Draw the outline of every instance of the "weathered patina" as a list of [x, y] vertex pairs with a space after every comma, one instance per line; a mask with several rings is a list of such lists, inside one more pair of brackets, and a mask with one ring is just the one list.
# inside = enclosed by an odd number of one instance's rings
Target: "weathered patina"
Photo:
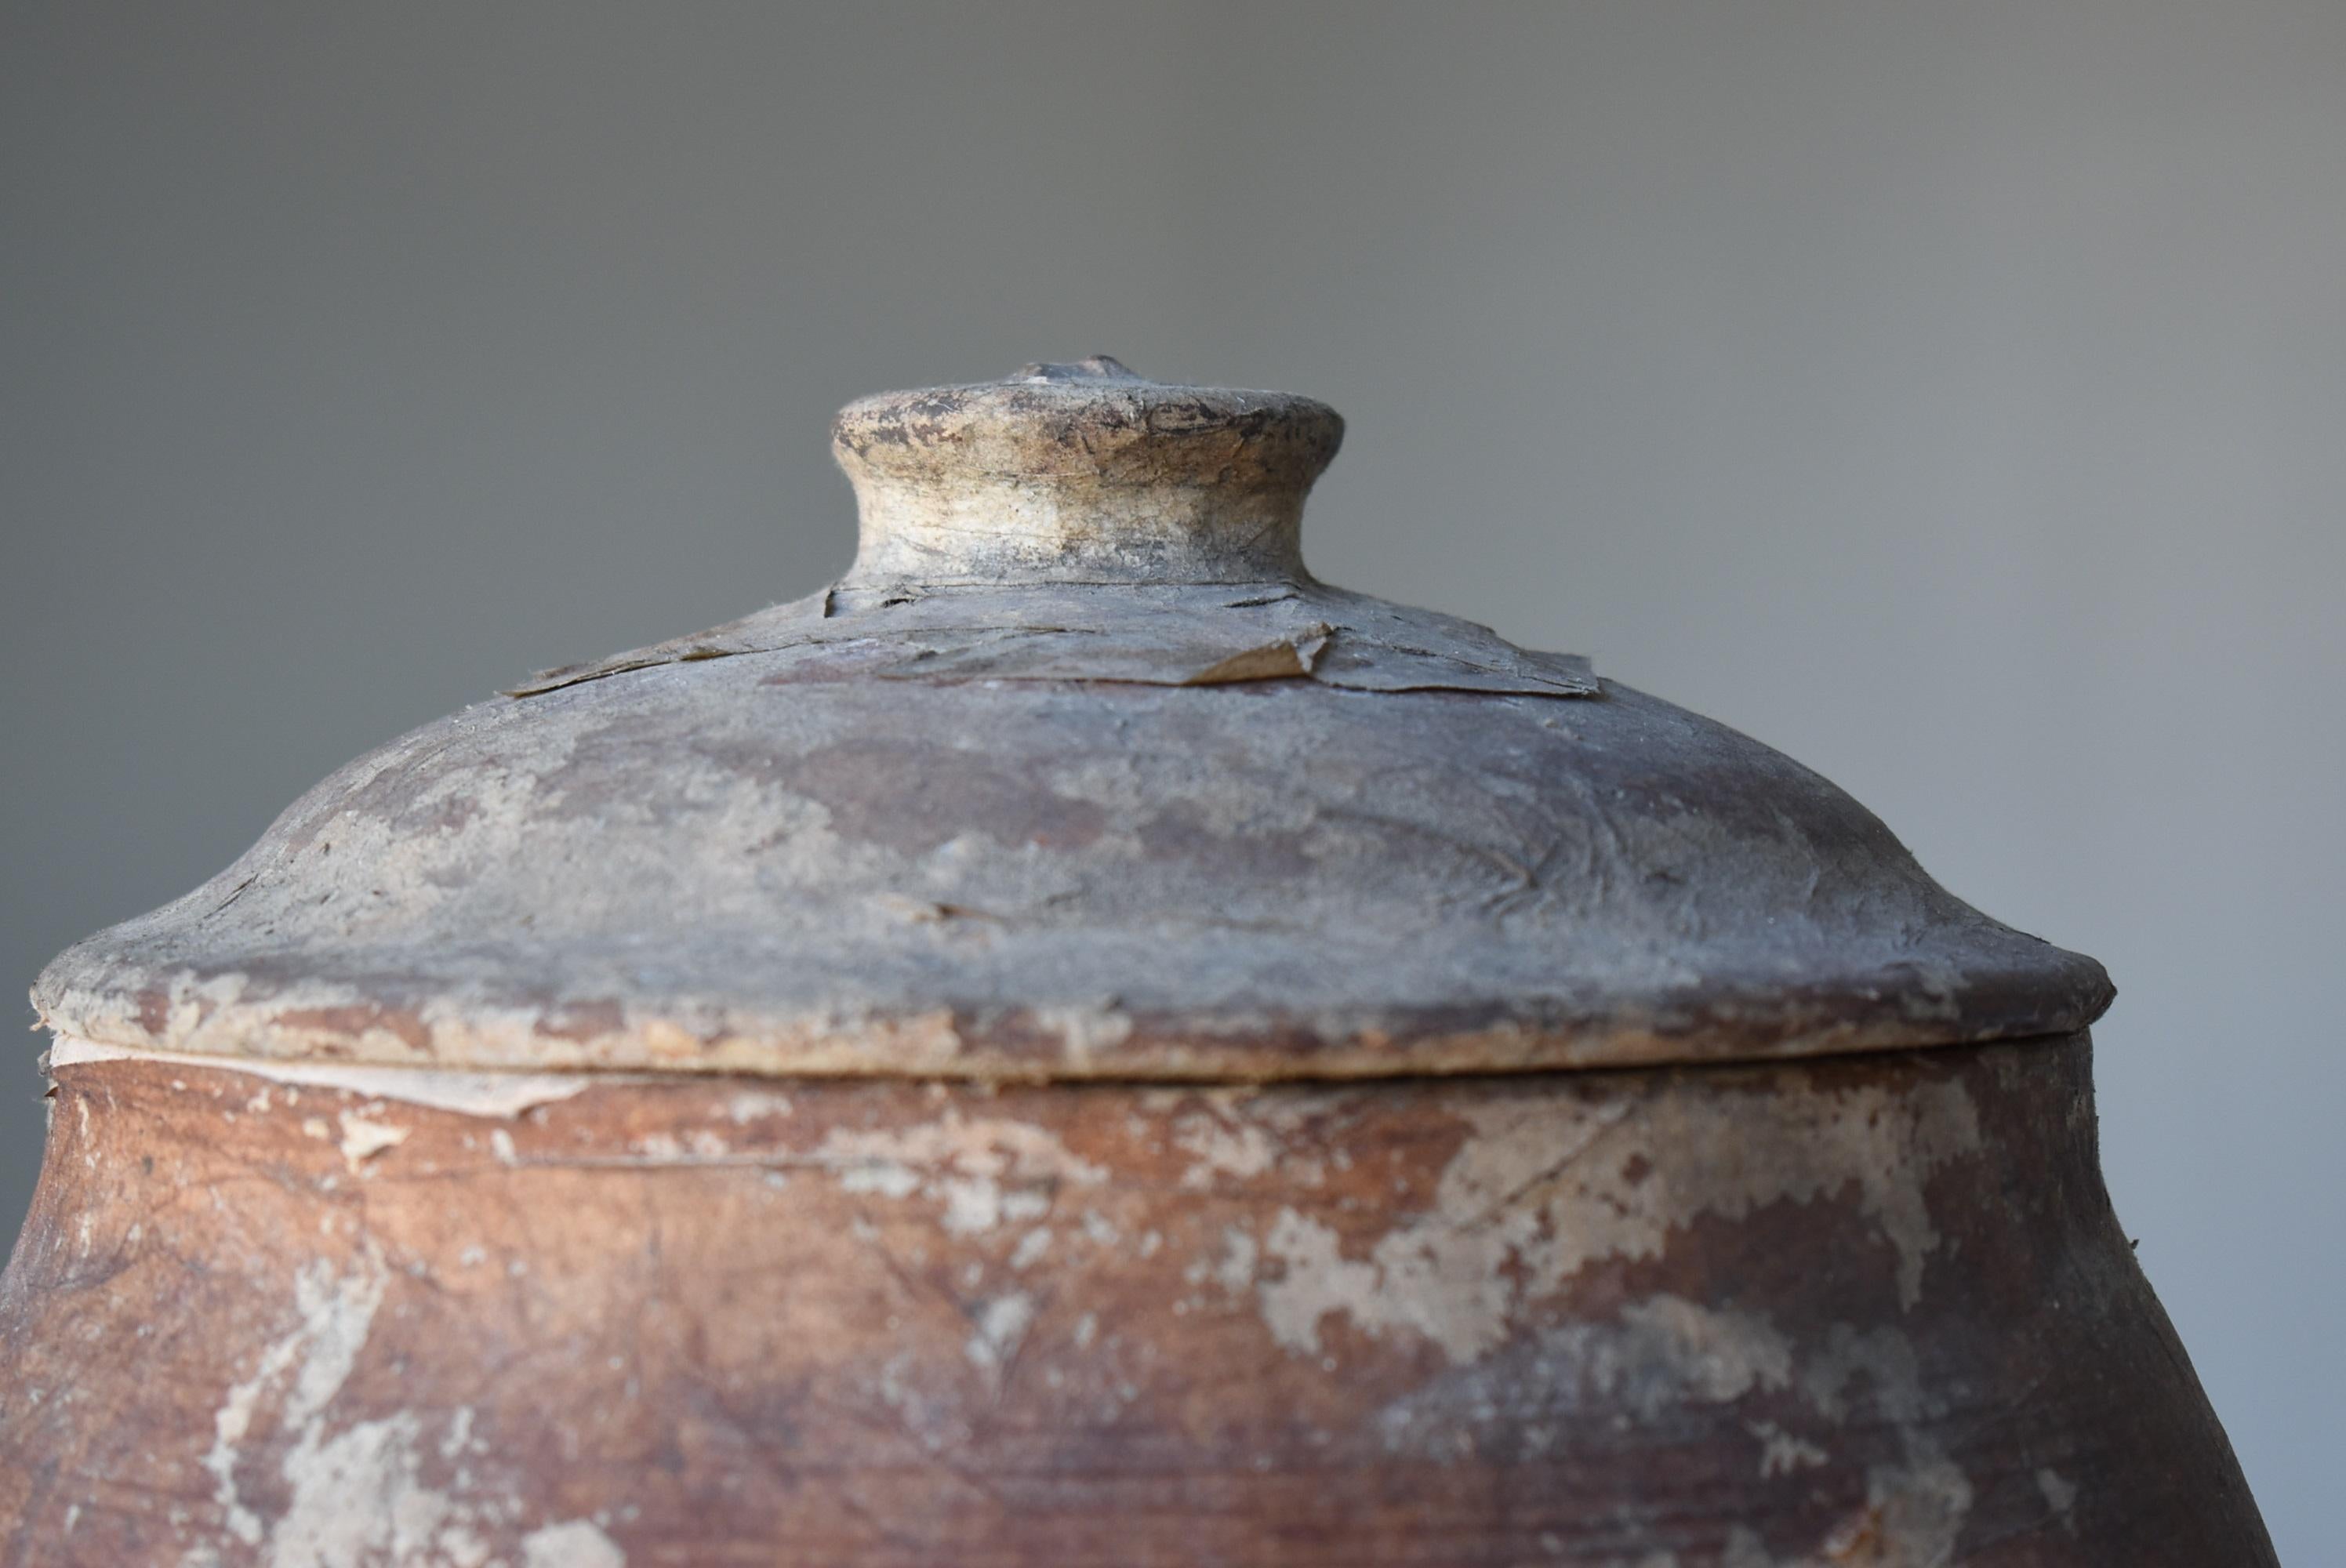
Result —
[[365, 758], [315, 789], [220, 879], [62, 955], [36, 991], [51, 1031], [52, 1137], [36, 1207], [0, 1286], [0, 1563], [144, 1568], [644, 1568], [645, 1564], [1568, 1568], [2229, 1568], [2273, 1559], [2229, 1449], [2111, 1213], [2097, 1169], [2086, 1028], [2111, 998], [2099, 965], [1998, 924], [1938, 888], [1876, 819], [1818, 776], [1736, 732], [1462, 621], [1330, 588], [1302, 567], [1299, 516], [1342, 430], [1325, 405], [1285, 394], [1161, 386], [1104, 359], [852, 404], [833, 434], [862, 508], [862, 552], [838, 586], [695, 636], [546, 674]]
[[1335, 449], [1341, 423], [1305, 398], [1158, 386], [1100, 361], [992, 384], [870, 399], [841, 415], [834, 448], [860, 488], [864, 548], [841, 586], [708, 633], [542, 677], [362, 759], [299, 801], [239, 863], [184, 900], [72, 949], [45, 973], [36, 997], [51, 1026], [89, 1040], [157, 1049], [477, 1066], [944, 1075], [977, 1079], [1350, 1077], [1807, 1054], [2057, 1033], [2087, 1024], [2111, 995], [2099, 965], [1994, 922], [1937, 887], [1875, 818], [1821, 778], [1730, 729], [1455, 619], [1326, 587], [1303, 572], [1296, 538], [1304, 492]]
[[444, 1080], [427, 1105], [400, 1069], [352, 1069], [302, 1084], [204, 1062], [76, 1054], [57, 1069], [56, 1149], [30, 1230], [0, 1296], [0, 1546], [17, 1563], [359, 1564], [1190, 1565], [1647, 1568], [2094, 1564], [2170, 1568], [2260, 1562], [2254, 1505], [2103, 1196], [2095, 1163], [2086, 1044], [2078, 1039], [1790, 1064], [1370, 1084], [983, 1086], [902, 1082], [540, 1079], [525, 1092]]

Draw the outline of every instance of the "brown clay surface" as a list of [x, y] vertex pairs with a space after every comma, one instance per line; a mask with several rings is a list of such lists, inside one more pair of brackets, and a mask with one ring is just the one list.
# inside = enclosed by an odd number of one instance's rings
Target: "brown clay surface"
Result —
[[534, 1107], [436, 1108], [396, 1096], [397, 1072], [350, 1090], [176, 1061], [115, 1060], [60, 1067], [44, 1186], [0, 1290], [0, 1564], [48, 1566], [798, 1564], [1780, 1567], [1794, 1564], [2251, 1564], [2273, 1561], [2226, 1444], [2110, 1214], [2096, 1166], [2086, 1042], [2062, 1042], [1775, 1066], [1260, 1089], [693, 1079], [556, 1084]]

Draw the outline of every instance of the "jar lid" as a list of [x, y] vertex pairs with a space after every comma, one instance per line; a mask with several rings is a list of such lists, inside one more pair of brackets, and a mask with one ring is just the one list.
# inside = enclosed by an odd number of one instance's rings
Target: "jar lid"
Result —
[[980, 1079], [1268, 1079], [1519, 1071], [1882, 1050], [2064, 1033], [2089, 1023], [2112, 995], [2099, 964], [1998, 924], [1939, 888], [1876, 819], [1821, 777], [1733, 730], [1593, 675], [1584, 659], [1516, 649], [1480, 626], [1322, 585], [1302, 567], [1298, 530], [1305, 492], [1338, 449], [1342, 422], [1322, 403], [1288, 394], [1159, 385], [1104, 358], [852, 403], [833, 428], [862, 514], [858, 561], [837, 586], [706, 633], [540, 677], [393, 743], [318, 785], [212, 883], [62, 954], [34, 992], [48, 1027], [99, 1044], [205, 1054], [484, 1068], [929, 1075]]

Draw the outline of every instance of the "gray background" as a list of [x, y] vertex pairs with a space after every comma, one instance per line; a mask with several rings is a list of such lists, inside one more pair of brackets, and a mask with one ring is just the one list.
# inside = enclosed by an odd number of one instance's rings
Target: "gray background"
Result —
[[[1947, 884], [2001, 917], [2104, 958], [2123, 993], [2100, 1034], [2103, 1126], [2113, 1193], [2258, 1489], [2285, 1560], [2325, 1553], [2346, 1441], [2339, 996], [2346, 841], [2346, 5], [2276, 3], [935, 5], [115, 5], [15, 3], [0, 10], [0, 514], [6, 527], [0, 973], [20, 987], [57, 946], [184, 890], [229, 861], [294, 794], [350, 755], [538, 667], [696, 628], [819, 585], [850, 558], [852, 508], [824, 448], [827, 415], [851, 395], [1107, 350], [1157, 376], [1308, 390], [1340, 406], [1352, 433], [1306, 525], [1314, 565], [1339, 582], [1467, 614], [1755, 732], [1824, 770], [1884, 815]], [[13, 1226], [36, 1167], [41, 1123], [28, 1034], [0, 1106], [0, 1204]]]

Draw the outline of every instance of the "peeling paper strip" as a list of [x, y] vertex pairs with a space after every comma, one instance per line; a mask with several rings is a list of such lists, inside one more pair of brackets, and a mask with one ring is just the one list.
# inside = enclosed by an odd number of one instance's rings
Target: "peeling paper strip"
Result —
[[1334, 629], [1321, 621], [1293, 633], [1288, 636], [1225, 658], [1187, 677], [1181, 684], [1194, 686], [1310, 676]]
[[58, 1033], [47, 1054], [48, 1070], [126, 1060], [231, 1071], [283, 1084], [339, 1089], [371, 1098], [414, 1105], [488, 1119], [510, 1119], [536, 1107], [569, 1098], [596, 1084], [631, 1080], [612, 1074], [571, 1074], [471, 1072], [373, 1065], [266, 1061], [250, 1058], [138, 1050], [96, 1043]]
[[1314, 584], [1291, 582], [1247, 594], [1232, 585], [1048, 585], [833, 589], [687, 638], [539, 675], [505, 693], [523, 698], [642, 668], [740, 655], [864, 644], [884, 657], [868, 674], [886, 679], [1090, 680], [1183, 686], [1301, 677], [1361, 691], [1449, 690], [1565, 698], [1602, 695], [1585, 658], [1518, 649], [1484, 626]]

